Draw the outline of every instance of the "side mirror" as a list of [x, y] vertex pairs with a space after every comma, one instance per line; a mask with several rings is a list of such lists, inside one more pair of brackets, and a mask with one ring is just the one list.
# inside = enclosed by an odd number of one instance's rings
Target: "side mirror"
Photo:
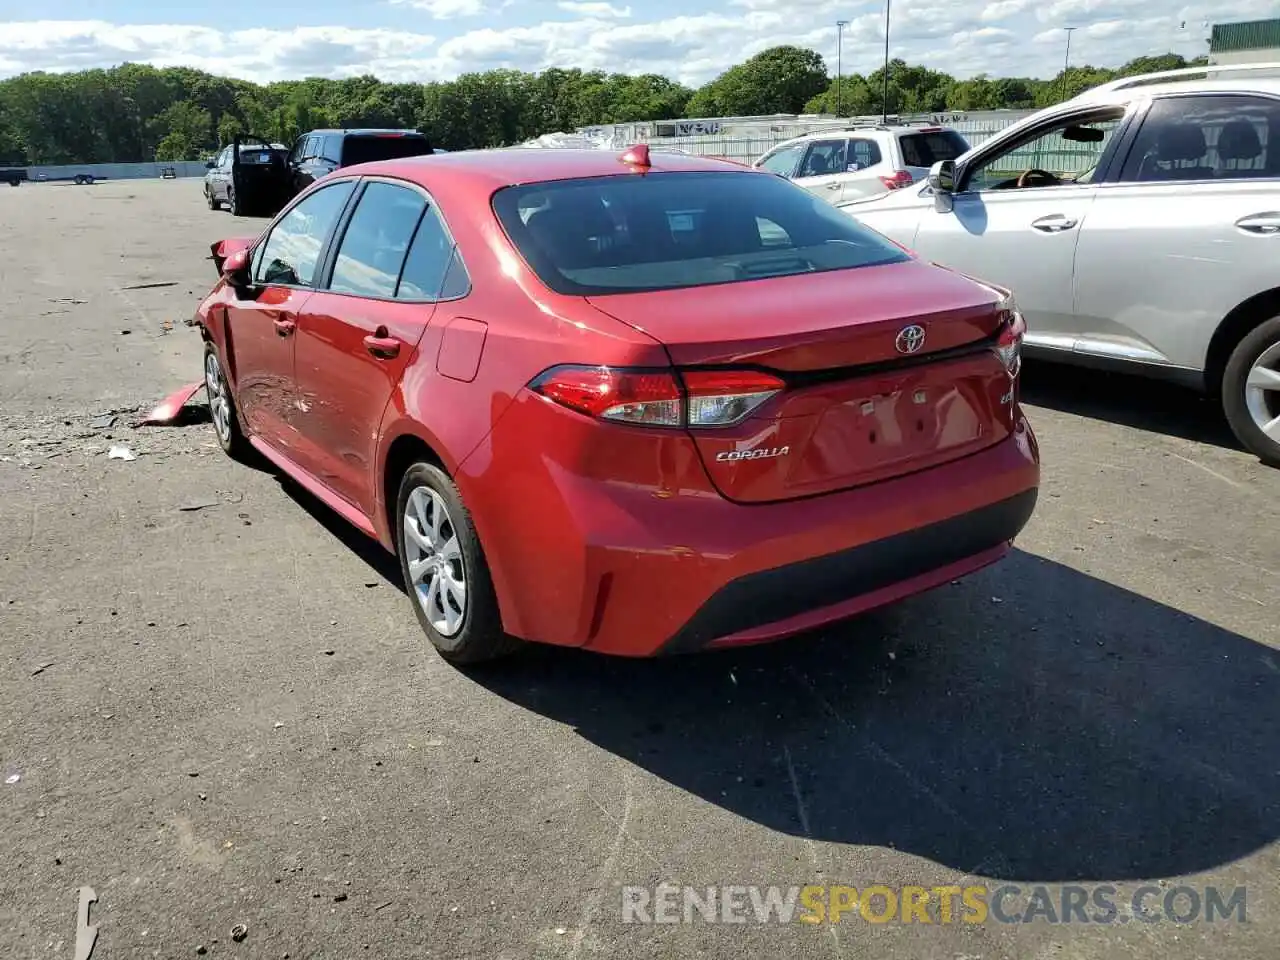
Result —
[[952, 194], [955, 189], [955, 163], [951, 160], [936, 161], [931, 167], [928, 176], [928, 183], [932, 191], [936, 194]]
[[250, 285], [250, 259], [249, 248], [244, 248], [231, 253], [223, 262], [221, 268], [221, 275], [228, 285], [238, 289], [245, 288]]
[[206, 169], [211, 169], [215, 168], [215, 161], [208, 161], [204, 164]]

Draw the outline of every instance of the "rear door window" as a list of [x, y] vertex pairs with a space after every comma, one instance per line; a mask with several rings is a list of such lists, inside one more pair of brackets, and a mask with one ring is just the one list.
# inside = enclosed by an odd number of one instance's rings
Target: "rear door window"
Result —
[[807, 177], [829, 175], [846, 172], [845, 159], [848, 141], [842, 139], [811, 142], [797, 177]]
[[938, 161], [954, 160], [969, 149], [968, 143], [962, 135], [952, 130], [939, 130], [899, 135], [899, 143], [904, 162], [907, 166], [928, 168]]
[[426, 201], [416, 190], [376, 181], [367, 185], [345, 229], [338, 250], [328, 288], [332, 292], [372, 298], [393, 298], [408, 249], [426, 206]]
[[902, 250], [821, 199], [781, 178], [746, 172], [654, 173], [644, 176], [622, 175], [504, 187], [492, 201], [500, 222], [531, 268], [548, 287], [560, 293], [585, 296], [700, 286], [899, 262], [908, 259]]
[[1280, 100], [1246, 95], [1197, 95], [1156, 99], [1149, 109], [1123, 167], [1120, 179], [1132, 182], [1156, 182], [1270, 178], [1280, 177], [1280, 150], [1274, 147], [1280, 134]]
[[869, 168], [882, 162], [882, 154], [879, 146], [874, 140], [864, 139], [854, 139], [849, 141], [848, 152], [846, 158], [846, 165], [847, 171], [852, 172]]
[[[424, 300], [451, 299], [461, 295], [458, 291], [460, 285], [463, 292], [470, 287], [460, 261], [454, 271], [449, 270], [455, 255], [455, 246], [436, 210], [432, 207], [426, 211], [413, 238], [404, 267], [396, 295], [400, 299]], [[448, 296], [443, 289], [446, 272], [453, 272], [453, 291]]]
[[354, 181], [344, 181], [327, 186], [310, 194], [286, 213], [270, 232], [258, 261], [255, 278], [258, 283], [308, 287], [313, 281], [321, 253], [353, 189]]

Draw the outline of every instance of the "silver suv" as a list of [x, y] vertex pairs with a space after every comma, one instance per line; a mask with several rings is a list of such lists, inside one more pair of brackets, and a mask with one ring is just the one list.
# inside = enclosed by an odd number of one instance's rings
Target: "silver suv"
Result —
[[941, 126], [879, 125], [863, 125], [808, 134], [782, 143], [759, 158], [753, 165], [789, 179], [832, 204], [858, 202], [911, 186], [925, 177], [935, 162], [954, 159], [969, 149], [968, 141], [955, 130]]
[[873, 228], [931, 260], [1012, 288], [1028, 325], [1026, 353], [1083, 365], [1112, 366], [1177, 380], [1220, 396], [1227, 419], [1240, 441], [1264, 461], [1280, 467], [1280, 63], [1183, 69], [1116, 80], [1024, 119], [955, 160], [934, 164], [924, 185], [844, 209]]

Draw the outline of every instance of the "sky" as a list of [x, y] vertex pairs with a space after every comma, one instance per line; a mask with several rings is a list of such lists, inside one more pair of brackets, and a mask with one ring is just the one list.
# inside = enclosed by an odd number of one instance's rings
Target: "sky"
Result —
[[[843, 72], [871, 72], [883, 59], [885, 0], [377, 0], [171, 0], [162, 5], [152, 0], [0, 0], [0, 78], [29, 70], [64, 71], [136, 62], [165, 66], [183, 65], [261, 82], [312, 76], [340, 77], [371, 74], [388, 81], [426, 82], [499, 67], [533, 71], [554, 67], [663, 74], [695, 87], [770, 45], [791, 43], [819, 50], [834, 75], [837, 65], [837, 19], [848, 20], [843, 36]], [[1067, 26], [1072, 26], [1070, 62], [1114, 67], [1138, 55], [1177, 52], [1189, 57], [1206, 53], [1210, 23], [1257, 19], [1277, 14], [1276, 0], [1222, 0], [1174, 7], [1174, 0], [891, 0], [890, 55], [958, 76], [1053, 76], [1063, 67]]]

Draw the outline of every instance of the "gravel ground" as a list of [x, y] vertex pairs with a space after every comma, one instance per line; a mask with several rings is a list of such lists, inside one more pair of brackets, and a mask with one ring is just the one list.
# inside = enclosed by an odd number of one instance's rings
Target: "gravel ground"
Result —
[[[1045, 461], [1038, 512], [1009, 560], [972, 578], [824, 633], [764, 648], [660, 662], [619, 661], [542, 648], [488, 671], [458, 672], [425, 647], [390, 559], [286, 482], [223, 457], [198, 409], [187, 427], [130, 429], [151, 402], [199, 375], [199, 338], [183, 324], [213, 277], [207, 243], [262, 227], [203, 208], [198, 182], [176, 180], [0, 190], [0, 710], [0, 957], [72, 957], [80, 887], [95, 890], [96, 957], [441, 958], [855, 957], [972, 959], [1273, 957], [1280, 928], [1277, 837], [1280, 832], [1280, 540], [1280, 476], [1235, 447], [1210, 402], [1147, 382], [1029, 364], [1024, 388]], [[687, 885], [984, 885], [1117, 887], [1118, 923], [870, 923], [852, 913], [839, 924], [622, 923], [622, 886]], [[1126, 923], [1128, 895], [1146, 882], [1159, 890], [1245, 887], [1248, 922]], [[138, 459], [108, 459], [118, 442]]]

